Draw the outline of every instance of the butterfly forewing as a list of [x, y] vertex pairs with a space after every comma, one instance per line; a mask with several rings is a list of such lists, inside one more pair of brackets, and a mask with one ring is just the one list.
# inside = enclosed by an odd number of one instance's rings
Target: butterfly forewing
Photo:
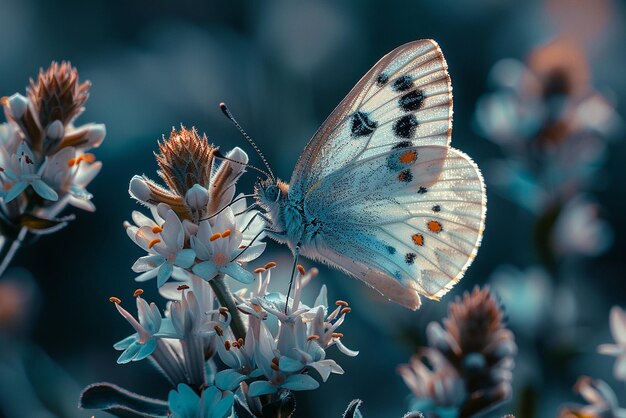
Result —
[[291, 180], [293, 192], [303, 194], [329, 174], [352, 162], [364, 159], [386, 151], [400, 143], [415, 145], [448, 145], [451, 135], [452, 101], [451, 85], [445, 60], [436, 42], [431, 40], [420, 40], [401, 46], [383, 57], [357, 84], [320, 128], [309, 143], [299, 161]]

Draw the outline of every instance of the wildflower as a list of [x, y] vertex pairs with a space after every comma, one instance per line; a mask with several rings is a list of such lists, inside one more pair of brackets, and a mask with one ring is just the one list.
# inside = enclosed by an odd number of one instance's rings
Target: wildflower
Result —
[[618, 306], [614, 306], [611, 310], [610, 315], [610, 328], [615, 344], [602, 344], [597, 348], [600, 353], [617, 357], [614, 368], [614, 377], [622, 381], [626, 380], [626, 312]]
[[612, 418], [626, 418], [626, 409], [620, 408], [618, 404], [617, 398], [614, 392], [607, 383], [601, 380], [595, 380], [587, 376], [581, 376], [578, 380], [574, 388], [574, 390], [582, 396], [588, 403], [587, 405], [576, 405], [566, 406], [559, 411], [559, 418], [576, 418], [580, 417], [599, 418], [609, 417]]
[[168, 405], [173, 418], [225, 418], [230, 417], [234, 400], [234, 396], [232, 392], [228, 391], [223, 392], [214, 386], [210, 386], [203, 389], [200, 396], [188, 386], [184, 384], [179, 384], [176, 390], [171, 390], [168, 397]]
[[[489, 290], [476, 288], [473, 292], [465, 294], [449, 305], [449, 315], [444, 321], [444, 327], [434, 321], [427, 326], [427, 336], [430, 349], [425, 352], [428, 360], [439, 365], [434, 373], [427, 373], [419, 366], [420, 358], [413, 359], [410, 366], [400, 366], [400, 372], [409, 387], [419, 389], [414, 394], [420, 399], [425, 393], [436, 397], [430, 401], [441, 400], [447, 401], [437, 406], [457, 406], [459, 416], [470, 416], [491, 408], [510, 397], [512, 392], [511, 384], [514, 356], [517, 350], [512, 333], [504, 325], [502, 311]], [[462, 380], [465, 396], [460, 403], [458, 393], [459, 387], [455, 373]], [[448, 388], [443, 392], [431, 392], [425, 388], [431, 387]], [[440, 354], [433, 354], [432, 350], [436, 351]]]
[[11, 156], [3, 155], [2, 159], [8, 162], [8, 164], [0, 168], [5, 177], [3, 183], [8, 190], [4, 198], [5, 205], [20, 195], [27, 187], [31, 186], [36, 193], [42, 198], [55, 202], [58, 198], [58, 194], [47, 184], [41, 179], [41, 175], [46, 166], [47, 161], [42, 164], [38, 167], [35, 162], [35, 157], [25, 142], [18, 146], [17, 152]]
[[193, 272], [206, 280], [210, 280], [219, 273], [225, 274], [243, 283], [249, 283], [253, 281], [253, 275], [239, 264], [257, 258], [265, 248], [266, 243], [258, 243], [247, 246], [243, 245], [243, 234], [236, 228], [235, 217], [231, 208], [227, 207], [219, 216], [212, 228], [208, 220], [200, 222], [196, 235], [191, 237], [191, 246], [194, 250], [198, 259], [203, 261], [193, 266]]
[[[185, 233], [181, 222], [174, 210], [168, 209], [166, 215], [165, 220], [162, 225], [152, 224], [152, 226], [146, 225], [131, 229], [129, 233], [134, 233], [133, 239], [135, 243], [148, 252], [149, 254], [138, 259], [132, 267], [133, 271], [143, 273], [135, 280], [144, 281], [157, 277], [157, 286], [162, 286], [172, 275], [174, 267], [188, 268], [193, 265], [195, 257], [194, 251], [190, 249], [184, 249]], [[140, 222], [145, 223], [145, 219], [141, 218]]]
[[120, 341], [113, 346], [117, 350], [124, 350], [118, 359], [118, 364], [123, 364], [132, 361], [138, 361], [147, 357], [153, 353], [157, 345], [155, 335], [160, 329], [162, 321], [161, 315], [154, 303], [149, 304], [142, 298], [138, 296], [136, 299], [139, 322], [128, 312], [121, 305], [118, 298], [110, 298], [120, 313], [131, 325], [135, 329], [136, 333]]

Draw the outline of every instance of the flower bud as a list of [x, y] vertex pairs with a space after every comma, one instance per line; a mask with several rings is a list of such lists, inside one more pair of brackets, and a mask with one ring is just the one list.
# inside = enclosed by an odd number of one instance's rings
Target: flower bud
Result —
[[47, 137], [52, 140], [59, 140], [63, 138], [64, 136], [65, 130], [63, 125], [61, 121], [57, 120], [56, 120], [50, 124], [47, 129], [46, 132]]
[[141, 202], [145, 203], [151, 200], [151, 191], [146, 182], [141, 176], [135, 175], [131, 180], [129, 186], [129, 194], [135, 199]]
[[209, 200], [209, 194], [207, 189], [198, 184], [194, 184], [191, 189], [189, 189], [185, 195], [185, 202], [188, 207], [193, 211], [202, 211], [206, 210]]

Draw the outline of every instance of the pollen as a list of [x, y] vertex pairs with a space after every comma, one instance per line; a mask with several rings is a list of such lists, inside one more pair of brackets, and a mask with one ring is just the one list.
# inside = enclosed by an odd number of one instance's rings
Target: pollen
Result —
[[229, 341], [227, 340], [225, 340], [224, 343], [225, 349], [228, 351], [230, 351], [231, 345]]
[[177, 290], [182, 291], [190, 288], [189, 287], [189, 286], [184, 284], [183, 285], [179, 285], [177, 288]]
[[84, 161], [88, 163], [93, 163], [96, 159], [95, 155], [92, 153], [86, 153], [80, 157], [78, 158], [82, 161]]
[[412, 240], [415, 245], [422, 246], [424, 245], [424, 238], [422, 234], [415, 234], [411, 236]]
[[400, 155], [399, 160], [402, 163], [407, 164], [415, 162], [415, 161], [417, 157], [417, 152], [414, 150], [409, 150]]
[[231, 235], [231, 231], [232, 230], [228, 229], [222, 233], [221, 236], [223, 238], [225, 238]]
[[159, 226], [155, 226], [152, 228], [152, 232], [155, 234], [161, 233], [164, 230]]
[[161, 239], [157, 238], [156, 238], [152, 240], [148, 243], [148, 248], [150, 249], [155, 245], [161, 242]]
[[297, 270], [298, 270], [300, 274], [304, 276], [306, 272], [303, 266], [299, 264], [297, 266]]
[[119, 298], [112, 296], [110, 297], [109, 298], [109, 302], [112, 302], [117, 304], [121, 304], [121, 300]]
[[256, 274], [259, 273], [263, 273], [267, 270], [264, 268], [258, 268], [254, 270], [255, 275]]
[[218, 325], [215, 325], [214, 327], [214, 331], [215, 329], [217, 335], [221, 337], [222, 335], [223, 337], [224, 332], [223, 328]]
[[221, 238], [221, 234], [217, 233], [216, 233], [212, 235], [209, 240], [212, 242], [220, 238]]
[[140, 289], [136, 289], [133, 294], [134, 297], [138, 297], [144, 293], [144, 290], [139, 288]]
[[309, 341], [321, 339], [320, 338], [318, 335], [314, 334], [310, 336], [305, 340]]
[[68, 160], [68, 166], [70, 167], [74, 166], [77, 162], [77, 159], [76, 158], [72, 158]]
[[350, 307], [346, 307], [342, 309], [341, 308], [340, 314], [346, 314], [351, 312], [351, 308]]
[[240, 337], [237, 341], [239, 347], [243, 347], [244, 345], [244, 339]]
[[332, 337], [335, 338], [341, 338], [345, 335], [342, 333], [332, 333]]
[[334, 303], [338, 306], [340, 306], [347, 307], [349, 305], [348, 302], [342, 300], [338, 300]]
[[269, 269], [273, 268], [277, 266], [277, 263], [275, 262], [271, 262], [267, 263], [264, 267], [265, 269]]
[[427, 221], [427, 226], [430, 231], [436, 233], [440, 233], [443, 229], [443, 227], [441, 223], [437, 221], [432, 220], [428, 222]]

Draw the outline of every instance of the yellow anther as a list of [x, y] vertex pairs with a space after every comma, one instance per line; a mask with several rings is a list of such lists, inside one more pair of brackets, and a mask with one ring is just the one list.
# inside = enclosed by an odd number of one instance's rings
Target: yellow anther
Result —
[[332, 333], [332, 337], [335, 338], [341, 338], [345, 335], [342, 333]]
[[277, 263], [275, 262], [268, 262], [264, 267], [265, 269], [269, 269], [273, 268], [277, 266]]
[[164, 230], [159, 226], [155, 226], [157, 225], [153, 226], [152, 231], [155, 234], [161, 233]]
[[349, 304], [345, 301], [341, 300], [338, 300], [334, 303], [338, 306], [342, 306], [347, 307], [348, 305]]
[[134, 297], [137, 297], [143, 294], [144, 292], [144, 290], [139, 288], [140, 289], [136, 289], [133, 294]]
[[320, 337], [318, 335], [314, 334], [310, 336], [307, 339], [307, 341], [318, 340]]
[[350, 307], [347, 307], [343, 308], [340, 312], [340, 314], [346, 314], [351, 312], [351, 308]]
[[306, 272], [303, 266], [299, 264], [297, 265], [297, 269], [301, 275], [305, 275]]
[[189, 289], [189, 286], [185, 284], [181, 285], [180, 284], [177, 288], [177, 290], [181, 291], [184, 290]]
[[232, 230], [228, 229], [222, 233], [221, 236], [223, 238], [225, 238], [231, 235], [231, 231]]
[[110, 297], [109, 298], [109, 302], [112, 302], [117, 304], [121, 304], [121, 300], [119, 298], [112, 296]]
[[148, 248], [150, 249], [155, 245], [161, 242], [161, 239], [157, 238], [156, 238], [152, 240], [148, 243]]
[[212, 242], [220, 238], [221, 238], [221, 234], [217, 233], [216, 233], [212, 235], [209, 240]]
[[256, 274], [259, 273], [263, 273], [267, 270], [264, 268], [258, 268], [254, 270], [255, 275]]

